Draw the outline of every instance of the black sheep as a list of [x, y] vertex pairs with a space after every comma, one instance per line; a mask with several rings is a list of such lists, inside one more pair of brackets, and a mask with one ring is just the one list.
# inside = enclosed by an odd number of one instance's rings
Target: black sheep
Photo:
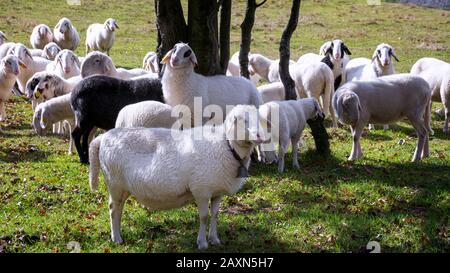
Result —
[[71, 96], [71, 106], [75, 114], [76, 126], [72, 132], [72, 136], [81, 162], [88, 164], [89, 160], [88, 152], [89, 146], [88, 139], [91, 132], [95, 127], [107, 130], [114, 128], [117, 117], [121, 109], [127, 105], [143, 101], [150, 100], [164, 102], [161, 83], [159, 79], [146, 78], [142, 78], [135, 80], [123, 80], [107, 76], [97, 75], [82, 80], [73, 90]]

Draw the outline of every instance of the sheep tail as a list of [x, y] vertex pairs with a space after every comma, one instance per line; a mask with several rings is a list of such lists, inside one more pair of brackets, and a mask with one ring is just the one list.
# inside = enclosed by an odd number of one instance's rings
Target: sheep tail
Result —
[[431, 114], [432, 108], [431, 110], [432, 103], [431, 98], [430, 98], [427, 104], [424, 116], [424, 120], [425, 124], [427, 130], [430, 135], [434, 135], [434, 132], [431, 127]]
[[89, 159], [90, 163], [89, 172], [89, 179], [90, 187], [92, 191], [97, 191], [98, 187], [99, 179], [100, 166], [99, 155], [100, 146], [102, 138], [102, 135], [100, 135], [91, 142], [89, 149]]

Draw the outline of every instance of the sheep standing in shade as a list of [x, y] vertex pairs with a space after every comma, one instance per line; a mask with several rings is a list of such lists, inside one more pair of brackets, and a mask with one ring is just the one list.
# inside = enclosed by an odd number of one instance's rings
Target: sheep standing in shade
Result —
[[430, 124], [430, 109], [429, 109], [431, 94], [430, 88], [427, 82], [420, 77], [408, 74], [399, 74], [381, 77], [377, 79], [366, 81], [355, 81], [347, 83], [337, 90], [333, 98], [333, 106], [340, 122], [351, 126], [353, 141], [352, 151], [349, 160], [354, 160], [363, 156], [360, 142], [360, 138], [364, 128], [368, 122], [379, 124], [385, 124], [391, 122], [395, 122], [405, 117], [409, 120], [416, 131], [418, 136], [418, 140], [412, 161], [416, 161], [429, 156], [428, 137], [431, 131]]
[[[278, 171], [283, 174], [284, 171], [284, 158], [290, 142], [292, 147], [292, 155], [293, 167], [297, 169], [299, 168], [298, 157], [298, 146], [304, 129], [309, 119], [316, 119], [319, 115], [323, 115], [318, 101], [314, 98], [306, 98], [306, 99], [283, 101], [273, 101], [260, 106], [259, 113], [262, 121], [268, 121], [272, 128], [278, 128], [278, 130], [271, 130], [271, 139], [273, 143], [279, 145], [278, 150]], [[275, 154], [274, 146], [272, 151], [262, 151], [262, 161], [270, 163], [276, 161], [277, 157]], [[278, 118], [278, 125], [272, 118], [275, 113], [277, 110]]]
[[12, 94], [11, 91], [16, 81], [19, 74], [19, 67], [22, 67], [23, 69], [27, 69], [27, 67], [18, 57], [10, 55], [5, 56], [0, 62], [0, 121], [6, 120], [6, 114], [4, 102], [8, 101]]
[[53, 36], [54, 34], [54, 42], [62, 49], [68, 49], [74, 51], [75, 51], [78, 46], [80, 42], [80, 37], [76, 29], [68, 18], [61, 18], [57, 24], [54, 29]]
[[[211, 244], [216, 245], [221, 243], [217, 234], [217, 218], [222, 196], [236, 193], [244, 184], [250, 162], [250, 156], [255, 146], [265, 140], [263, 131], [259, 125], [258, 110], [253, 106], [238, 105], [229, 112], [223, 125], [198, 127], [181, 131], [161, 128], [116, 128], [98, 137], [90, 144], [90, 169], [89, 178], [91, 189], [96, 191], [98, 187], [100, 168], [103, 172], [109, 195], [109, 202], [111, 226], [111, 240], [117, 243], [123, 243], [120, 230], [122, 212], [127, 199], [131, 194], [141, 203], [151, 210], [164, 210], [182, 207], [193, 201], [197, 203], [200, 221], [197, 243], [199, 249], [206, 249], [208, 245], [206, 233], [209, 210], [211, 210], [211, 219], [208, 238]], [[201, 139], [195, 138], [199, 135], [204, 135]], [[242, 136], [238, 140], [235, 135]]]
[[[391, 75], [395, 74], [395, 68], [392, 59], [393, 57], [397, 62], [399, 61], [392, 46], [384, 43], [379, 45], [378, 45], [373, 54], [372, 60], [365, 58], [357, 58], [350, 60], [346, 67], [346, 74], [345, 78], [347, 82], [351, 81], [360, 80], [371, 80], [382, 76]], [[384, 130], [386, 130], [390, 127], [386, 123], [384, 126]], [[369, 129], [374, 129], [373, 124], [369, 124]]]
[[53, 42], [54, 37], [52, 31], [49, 26], [48, 26], [44, 24], [39, 24], [41, 25], [38, 25], [34, 28], [30, 37], [30, 44], [32, 45], [33, 49], [42, 49], [49, 43]]
[[438, 59], [432, 58], [422, 58], [416, 62], [413, 66], [411, 70], [411, 74], [417, 75], [423, 78], [427, 81], [430, 86], [431, 90], [431, 101], [441, 102], [444, 104], [445, 116], [444, 126], [443, 129], [444, 133], [448, 133], [449, 131], [448, 125], [450, 121], [450, 63], [445, 62]]
[[[249, 69], [250, 75], [258, 74], [262, 78], [270, 83], [276, 82], [280, 82], [279, 71], [279, 60], [272, 60], [260, 54], [249, 54]], [[290, 59], [290, 66], [296, 63]]]
[[7, 40], [8, 42], [8, 39], [6, 35], [1, 31], [0, 32], [0, 46], [3, 45]]
[[[241, 76], [240, 71], [239, 55], [239, 51], [233, 54], [229, 61], [227, 69], [227, 76]], [[253, 73], [254, 74], [250, 74], [250, 80], [256, 87], [261, 77], [257, 74]], [[251, 55], [250, 53], [249, 56]]]
[[87, 30], [86, 45], [86, 55], [92, 50], [97, 51], [106, 52], [109, 57], [110, 51], [114, 44], [115, 40], [115, 30], [119, 28], [115, 20], [109, 17], [104, 24], [95, 23], [90, 25]]
[[[199, 96], [202, 100], [202, 109], [209, 105], [217, 105], [222, 109], [222, 113], [226, 113], [228, 106], [232, 106], [240, 104], [253, 105], [257, 107], [262, 104], [262, 99], [255, 86], [249, 80], [242, 77], [231, 77], [222, 75], [210, 76], [204, 76], [195, 72], [193, 68], [197, 61], [195, 54], [187, 44], [181, 43], [177, 43], [165, 56], [162, 61], [166, 66], [161, 82], [162, 83], [165, 102], [173, 107], [177, 105], [185, 105], [190, 108], [191, 113], [195, 113], [194, 104], [194, 98]], [[204, 118], [209, 120], [209, 117]]]

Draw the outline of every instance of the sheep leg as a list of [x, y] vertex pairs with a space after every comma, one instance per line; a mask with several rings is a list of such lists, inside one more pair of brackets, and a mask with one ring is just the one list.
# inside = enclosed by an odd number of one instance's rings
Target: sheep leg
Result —
[[426, 137], [428, 133], [424, 125], [423, 120], [419, 117], [408, 117], [411, 123], [415, 129], [418, 137], [418, 139], [415, 151], [413, 156], [412, 161], [415, 162], [420, 160], [423, 152], [426, 139]]
[[220, 201], [221, 203], [222, 196], [218, 196], [211, 199], [211, 206], [210, 210], [211, 214], [211, 219], [209, 233], [208, 238], [212, 245], [219, 245], [220, 241], [217, 234], [217, 218], [220, 206]]
[[0, 122], [6, 120], [6, 115], [5, 108], [3, 100], [0, 100]]
[[369, 127], [368, 125], [369, 130], [375, 130], [375, 125], [373, 124], [369, 124]]
[[285, 139], [288, 137], [282, 137], [279, 144], [278, 155], [278, 171], [279, 173], [283, 173], [284, 171], [284, 159], [287, 149], [289, 139]]
[[332, 124], [333, 128], [338, 128], [338, 126], [335, 113], [334, 109], [331, 104], [329, 107], [332, 120]]
[[450, 112], [449, 107], [445, 107], [445, 118], [443, 132], [445, 133], [449, 133], [449, 128], [450, 116]]
[[422, 159], [424, 158], [428, 158], [430, 154], [429, 149], [429, 134], [427, 133], [426, 132], [425, 137], [424, 146], [421, 157]]
[[75, 147], [79, 156], [81, 164], [82, 163], [88, 163], [84, 161], [84, 156], [83, 151], [81, 146], [81, 142], [82, 132], [80, 128], [79, 127], [75, 127], [72, 132], [71, 135], [75, 145]]
[[389, 128], [389, 126], [390, 125], [387, 124], [383, 125], [384, 132], [385, 130], [386, 132]]
[[[122, 191], [115, 192], [115, 188], [111, 188], [110, 191], [109, 202], [110, 216], [111, 234], [111, 238], [113, 242], [121, 244], [123, 241], [120, 234], [121, 224], [121, 219], [124, 206], [125, 202], [130, 194]], [[109, 187], [111, 184], [107, 182], [106, 183]]]
[[89, 126], [85, 132], [82, 137], [82, 148], [84, 155], [84, 157], [86, 161], [86, 163], [89, 163], [89, 151], [88, 153], [89, 147], [89, 138], [90, 134], [93, 129], [93, 126]]
[[206, 239], [206, 227], [208, 218], [209, 200], [209, 199], [204, 198], [200, 200], [197, 200], [197, 203], [200, 221], [199, 233], [198, 234], [197, 241], [198, 249], [200, 250], [207, 249], [208, 247], [208, 243]]
[[360, 138], [363, 131], [363, 126], [361, 125], [362, 123], [356, 125], [356, 127], [352, 126], [351, 126], [353, 141], [352, 149], [351, 154], [348, 159], [349, 160], [351, 161], [363, 156], [362, 150], [360, 144]]
[[292, 161], [293, 167], [293, 168], [297, 169], [301, 168], [300, 167], [298, 160], [298, 145], [300, 138], [300, 136], [296, 136], [292, 138], [291, 137], [292, 153], [292, 157], [293, 163]]

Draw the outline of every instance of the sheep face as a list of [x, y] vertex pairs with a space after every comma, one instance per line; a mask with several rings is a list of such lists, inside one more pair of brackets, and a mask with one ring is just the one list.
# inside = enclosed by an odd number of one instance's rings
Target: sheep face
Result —
[[33, 61], [33, 58], [29, 49], [24, 46], [25, 45], [18, 43], [20, 44], [16, 44], [16, 46], [10, 49], [11, 50], [7, 53], [10, 53], [18, 57], [22, 62], [26, 64]]
[[53, 42], [48, 44], [44, 47], [44, 51], [43, 49], [46, 58], [50, 60], [54, 60], [55, 59], [57, 54], [61, 51], [61, 48], [55, 43]]
[[104, 24], [105, 29], [109, 30], [110, 31], [114, 32], [116, 28], [119, 29], [119, 26], [117, 24], [115, 19], [110, 18], [106, 20]]
[[0, 67], [0, 70], [2, 70], [7, 74], [12, 74], [16, 76], [20, 75], [19, 74], [19, 66], [25, 69], [27, 68], [25, 64], [17, 57], [12, 55], [8, 55], [2, 59]]
[[42, 96], [44, 100], [47, 100], [56, 96], [57, 96], [55, 90], [59, 81], [57, 76], [52, 74], [42, 74], [39, 78], [34, 90], [33, 95], [34, 99], [38, 99]]
[[192, 50], [187, 44], [182, 43], [178, 43], [165, 55], [161, 62], [161, 63], [166, 64], [170, 63], [170, 67], [175, 68], [183, 68], [191, 65], [196, 66], [197, 64], [197, 59], [194, 52]]
[[89, 76], [97, 74], [101, 75], [114, 76], [112, 74], [115, 67], [113, 63], [111, 58], [107, 56], [107, 55], [97, 51], [95, 51], [88, 54], [83, 62], [81, 66], [81, 75], [83, 79]]
[[36, 88], [40, 81], [43, 72], [37, 72], [29, 79], [26, 85], [25, 92], [26, 96], [30, 99], [32, 99], [34, 96], [34, 92]]
[[77, 68], [79, 69], [81, 65], [77, 56], [70, 50], [65, 49], [61, 51], [60, 51], [56, 57], [56, 59], [55, 57], [58, 66], [59, 64], [61, 68], [65, 75], [66, 74], [70, 74], [73, 68]]
[[352, 55], [350, 51], [347, 47], [342, 40], [337, 39], [330, 42], [325, 43], [320, 50], [324, 50], [325, 54], [323, 55], [328, 55], [329, 53], [333, 59], [337, 60], [341, 60], [344, 56], [345, 54], [350, 55]]
[[399, 61], [395, 54], [394, 50], [390, 45], [386, 44], [380, 44], [376, 49], [374, 52], [372, 60], [373, 61], [377, 60], [381, 66], [385, 67], [389, 66], [392, 62], [392, 58], [393, 56], [396, 61]]
[[249, 64], [248, 68], [249, 72], [250, 75], [254, 75], [257, 73], [260, 75], [266, 75], [268, 72], [269, 67], [263, 62], [260, 61], [260, 59], [264, 58], [262, 55], [258, 54], [250, 54], [249, 57]]
[[233, 140], [238, 142], [240, 146], [257, 145], [267, 141], [269, 136], [265, 133], [261, 125], [258, 111], [255, 106], [243, 105], [239, 105], [234, 107], [227, 116], [225, 121], [226, 135], [228, 140]]
[[58, 23], [55, 27], [55, 29], [59, 31], [60, 33], [64, 34], [64, 33], [72, 28], [72, 24], [70, 20], [67, 18], [61, 18]]
[[47, 34], [50, 31], [47, 26], [43, 25], [41, 25], [38, 30], [39, 37], [42, 38], [46, 38]]

